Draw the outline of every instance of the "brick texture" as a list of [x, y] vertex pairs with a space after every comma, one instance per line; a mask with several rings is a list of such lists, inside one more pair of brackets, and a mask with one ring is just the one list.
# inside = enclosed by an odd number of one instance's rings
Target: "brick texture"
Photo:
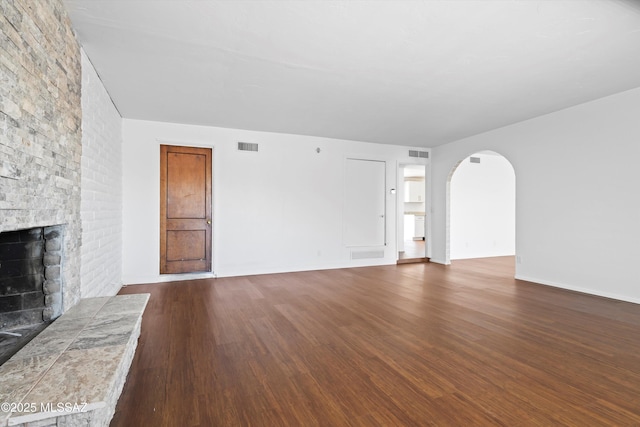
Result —
[[81, 75], [80, 50], [61, 0], [0, 0], [0, 179], [0, 231], [23, 229], [34, 227], [61, 224], [65, 226], [63, 284], [65, 309], [74, 305], [80, 299], [81, 195]]
[[81, 215], [82, 219], [81, 284], [82, 298], [115, 295], [121, 287], [122, 239], [122, 119], [87, 56], [83, 50], [82, 56], [82, 146]]

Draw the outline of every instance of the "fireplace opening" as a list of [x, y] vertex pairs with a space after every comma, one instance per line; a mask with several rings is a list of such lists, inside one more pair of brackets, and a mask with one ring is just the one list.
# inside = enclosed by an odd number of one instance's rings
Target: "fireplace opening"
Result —
[[41, 331], [62, 312], [62, 278], [61, 274], [64, 226], [41, 227], [0, 233], [0, 365], [7, 360]]

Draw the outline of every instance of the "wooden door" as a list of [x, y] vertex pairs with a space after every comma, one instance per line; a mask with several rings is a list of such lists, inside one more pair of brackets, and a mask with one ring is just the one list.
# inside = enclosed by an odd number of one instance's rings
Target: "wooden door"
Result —
[[160, 274], [166, 274], [211, 271], [211, 208], [211, 172], [212, 150], [207, 148], [199, 148], [161, 145], [161, 176], [160, 180], [161, 190], [160, 224]]

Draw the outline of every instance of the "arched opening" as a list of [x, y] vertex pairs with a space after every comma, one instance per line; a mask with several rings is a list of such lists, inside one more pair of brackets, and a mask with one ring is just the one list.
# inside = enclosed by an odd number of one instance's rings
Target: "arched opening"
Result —
[[452, 168], [447, 181], [446, 244], [446, 263], [458, 259], [481, 258], [504, 256], [516, 256], [515, 211], [516, 185], [514, 168], [506, 158], [496, 152], [482, 151], [473, 154], [460, 161]]

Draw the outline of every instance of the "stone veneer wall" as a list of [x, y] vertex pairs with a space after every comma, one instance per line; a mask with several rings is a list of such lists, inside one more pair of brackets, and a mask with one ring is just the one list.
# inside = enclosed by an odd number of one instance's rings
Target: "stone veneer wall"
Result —
[[80, 258], [81, 236], [80, 202], [81, 154], [81, 78], [80, 51], [62, 0], [0, 0], [0, 231], [13, 230], [60, 224], [64, 224], [63, 296], [64, 310], [76, 304], [80, 297]]

